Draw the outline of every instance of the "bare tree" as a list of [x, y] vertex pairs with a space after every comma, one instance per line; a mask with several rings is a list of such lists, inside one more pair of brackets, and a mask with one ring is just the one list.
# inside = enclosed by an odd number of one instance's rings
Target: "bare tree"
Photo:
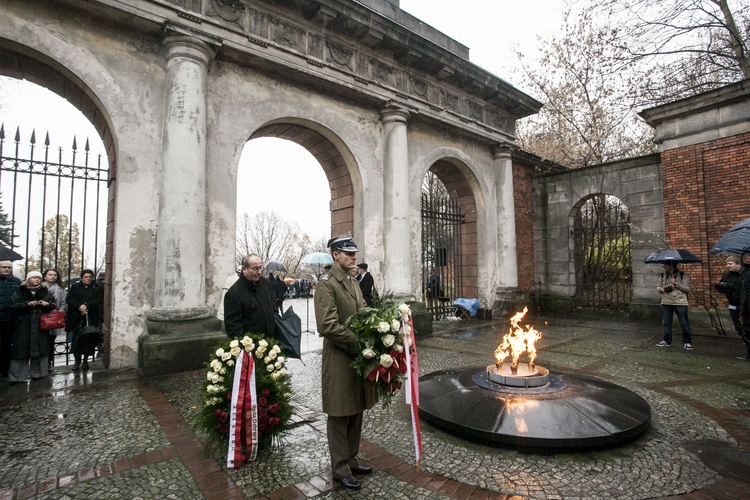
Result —
[[532, 64], [525, 62], [523, 55], [519, 52], [526, 84], [545, 104], [540, 113], [519, 122], [518, 140], [521, 147], [545, 159], [573, 168], [582, 167], [652, 152], [651, 129], [636, 115], [637, 93], [633, 92], [636, 77], [621, 60], [625, 52], [612, 43], [618, 36], [618, 31], [607, 26], [598, 26], [590, 20], [591, 12], [585, 10], [574, 20], [569, 12], [565, 15], [562, 33], [541, 47], [541, 59]]
[[282, 260], [294, 242], [295, 236], [301, 233], [298, 224], [285, 220], [273, 211], [264, 211], [251, 216], [245, 212], [238, 222], [237, 233], [237, 240], [238, 266], [242, 256], [252, 253], [257, 253], [264, 261], [273, 260]]
[[750, 77], [750, 62], [748, 58], [748, 36], [750, 28], [750, 8], [746, 0], [585, 0], [589, 4], [586, 10], [593, 19], [606, 19], [609, 25], [617, 26], [617, 36], [612, 42], [624, 51], [623, 63], [645, 68], [638, 83], [645, 105], [653, 105], [700, 93]]

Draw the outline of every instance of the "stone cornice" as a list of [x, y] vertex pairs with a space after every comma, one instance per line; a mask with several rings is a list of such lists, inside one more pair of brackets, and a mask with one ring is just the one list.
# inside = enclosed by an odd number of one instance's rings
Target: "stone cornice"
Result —
[[[512, 142], [515, 136], [515, 120], [539, 111], [540, 103], [443, 46], [462, 52], [461, 45], [431, 28], [433, 40], [421, 36], [411, 29], [360, 3], [347, 0], [267, 0], [263, 2], [242, 0], [89, 0], [89, 11], [96, 5], [106, 5], [134, 15], [148, 23], [181, 24], [200, 39], [216, 40], [212, 44], [221, 47], [215, 58], [238, 62], [261, 59], [271, 66], [287, 66], [294, 73], [322, 79], [335, 86], [341, 86], [366, 95], [383, 104], [394, 99], [405, 102], [419, 111], [420, 116], [440, 122], [445, 122], [474, 134]], [[394, 16], [419, 21], [405, 13], [394, 10]]]

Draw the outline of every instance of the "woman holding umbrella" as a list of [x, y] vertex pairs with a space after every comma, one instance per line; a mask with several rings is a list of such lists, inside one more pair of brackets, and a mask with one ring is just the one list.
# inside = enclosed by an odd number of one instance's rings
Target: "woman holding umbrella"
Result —
[[682, 330], [684, 349], [689, 350], [693, 349], [688, 313], [688, 294], [692, 289], [690, 277], [678, 268], [678, 262], [670, 261], [663, 264], [664, 273], [660, 274], [660, 283], [657, 288], [661, 296], [661, 307], [664, 336], [662, 341], [657, 344], [658, 347], [670, 347], [672, 343], [672, 328], [673, 314], [676, 314]]

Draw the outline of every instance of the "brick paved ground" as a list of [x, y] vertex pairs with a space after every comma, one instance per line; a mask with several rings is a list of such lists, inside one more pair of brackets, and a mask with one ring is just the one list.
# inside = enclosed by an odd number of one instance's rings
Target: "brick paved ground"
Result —
[[[0, 499], [31, 498], [404, 498], [721, 498], [749, 498], [750, 482], [750, 364], [734, 358], [743, 351], [738, 337], [717, 337], [706, 331], [696, 331], [692, 353], [675, 346], [664, 350], [653, 345], [660, 339], [659, 324], [633, 323], [617, 316], [594, 319], [543, 317], [532, 320], [543, 333], [538, 363], [553, 370], [598, 377], [624, 386], [646, 399], [652, 407], [652, 428], [638, 441], [615, 449], [577, 454], [528, 454], [469, 443], [424, 424], [424, 457], [420, 468], [415, 467], [403, 395], [388, 409], [377, 407], [366, 414], [361, 452], [362, 461], [373, 465], [376, 472], [363, 478], [363, 490], [353, 494], [331, 482], [325, 438], [325, 417], [320, 408], [320, 338], [306, 333], [304, 363], [289, 361], [299, 414], [298, 423], [280, 449], [262, 451], [257, 461], [239, 470], [226, 470], [222, 460], [207, 455], [189, 423], [200, 402], [203, 371], [145, 380], [132, 372], [106, 373], [98, 360], [89, 373], [58, 371], [46, 380], [0, 388]], [[466, 321], [458, 323], [437, 322], [435, 336], [420, 339], [420, 371], [424, 374], [435, 370], [487, 364], [507, 324], [499, 321]], [[303, 301], [294, 310], [304, 313]]]

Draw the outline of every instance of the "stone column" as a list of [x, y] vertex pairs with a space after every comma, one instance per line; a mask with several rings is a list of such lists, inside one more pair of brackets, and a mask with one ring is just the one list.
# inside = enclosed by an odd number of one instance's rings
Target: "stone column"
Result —
[[190, 36], [179, 34], [169, 34], [163, 39], [167, 60], [167, 89], [163, 136], [162, 177], [160, 197], [155, 278], [154, 308], [148, 313], [148, 320], [165, 321], [204, 318], [211, 314], [205, 302], [206, 151], [207, 71], [215, 52], [209, 44]]
[[511, 155], [512, 151], [511, 146], [502, 145], [493, 147], [493, 153], [497, 175], [497, 239], [498, 243], [497, 252], [497, 260], [498, 292], [517, 290], [518, 284], [518, 276], [514, 200], [512, 160]]
[[384, 143], [383, 167], [384, 175], [384, 233], [383, 237], [384, 249], [384, 261], [383, 278], [388, 290], [397, 296], [413, 294], [411, 283], [411, 274], [413, 241], [410, 232], [410, 180], [408, 160], [407, 121], [409, 111], [390, 102], [380, 112], [383, 125]]

